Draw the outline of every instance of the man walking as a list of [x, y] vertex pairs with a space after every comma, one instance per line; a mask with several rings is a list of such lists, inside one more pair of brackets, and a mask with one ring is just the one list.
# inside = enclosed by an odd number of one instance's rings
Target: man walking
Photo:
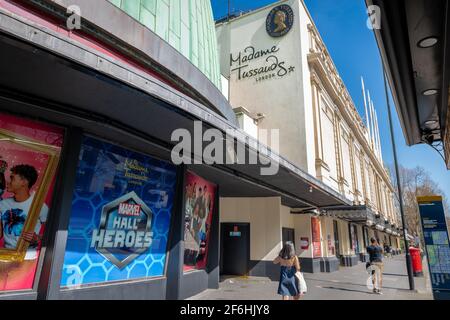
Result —
[[369, 259], [371, 267], [373, 271], [372, 274], [373, 292], [377, 294], [382, 294], [381, 290], [382, 286], [382, 280], [383, 266], [384, 268], [383, 261], [383, 249], [380, 245], [375, 238], [371, 238], [371, 245], [367, 247], [367, 251], [370, 257]]

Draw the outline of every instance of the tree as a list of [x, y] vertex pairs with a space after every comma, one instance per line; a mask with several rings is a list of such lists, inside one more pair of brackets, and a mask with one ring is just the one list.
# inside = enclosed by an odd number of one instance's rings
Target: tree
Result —
[[[417, 201], [417, 197], [422, 196], [440, 195], [445, 196], [442, 190], [437, 183], [433, 180], [428, 172], [424, 168], [419, 166], [415, 168], [406, 168], [400, 165], [399, 169], [401, 188], [402, 186], [404, 212], [405, 216], [405, 223], [409, 234], [418, 235], [421, 239], [423, 245], [423, 238], [419, 212]], [[397, 180], [395, 179], [394, 170], [390, 170], [391, 172], [392, 179], [396, 192], [397, 190]], [[447, 214], [450, 212], [448, 202], [444, 197], [444, 209]], [[398, 201], [396, 201], [396, 208], [399, 206]]]

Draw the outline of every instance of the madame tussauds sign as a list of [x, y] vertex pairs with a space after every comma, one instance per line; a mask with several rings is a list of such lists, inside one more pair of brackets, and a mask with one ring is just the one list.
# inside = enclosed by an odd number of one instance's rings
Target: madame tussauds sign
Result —
[[[231, 54], [230, 57], [230, 62], [231, 72], [237, 72], [237, 80], [256, 79], [257, 82], [274, 78], [282, 78], [294, 71], [295, 67], [291, 65], [287, 66], [285, 61], [281, 60], [278, 56], [280, 49], [278, 46], [273, 46], [269, 48], [258, 50], [252, 46], [248, 46], [242, 51], [235, 55]], [[260, 66], [253, 66], [259, 62]]]

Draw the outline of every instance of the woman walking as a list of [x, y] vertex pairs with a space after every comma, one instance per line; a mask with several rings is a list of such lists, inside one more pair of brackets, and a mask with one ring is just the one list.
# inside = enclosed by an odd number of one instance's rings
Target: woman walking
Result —
[[278, 256], [273, 262], [275, 264], [280, 264], [281, 267], [279, 285], [278, 290], [278, 294], [282, 295], [282, 300], [289, 300], [293, 297], [295, 301], [300, 299], [300, 294], [298, 286], [297, 279], [295, 275], [297, 271], [300, 271], [300, 264], [298, 258], [295, 254], [294, 246], [292, 242], [286, 242], [283, 247]]

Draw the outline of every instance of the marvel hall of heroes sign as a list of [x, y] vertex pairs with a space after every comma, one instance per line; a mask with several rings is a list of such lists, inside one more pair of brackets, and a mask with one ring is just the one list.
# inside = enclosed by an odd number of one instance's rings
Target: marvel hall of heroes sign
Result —
[[[230, 69], [232, 73], [236, 73], [238, 81], [247, 80], [254, 80], [259, 82], [271, 79], [276, 79], [283, 78], [295, 71], [295, 66], [289, 64], [280, 57], [280, 47], [276, 45], [263, 48], [257, 48], [251, 45], [238, 53], [230, 55]], [[278, 38], [286, 35], [292, 28], [294, 21], [294, 15], [291, 7], [287, 5], [281, 5], [272, 9], [266, 20], [266, 31], [271, 37]]]
[[86, 137], [80, 154], [75, 187], [64, 263], [61, 281], [61, 286], [68, 287], [79, 285], [152, 277], [164, 275], [168, 235], [176, 183], [176, 170], [173, 165], [97, 139]]

